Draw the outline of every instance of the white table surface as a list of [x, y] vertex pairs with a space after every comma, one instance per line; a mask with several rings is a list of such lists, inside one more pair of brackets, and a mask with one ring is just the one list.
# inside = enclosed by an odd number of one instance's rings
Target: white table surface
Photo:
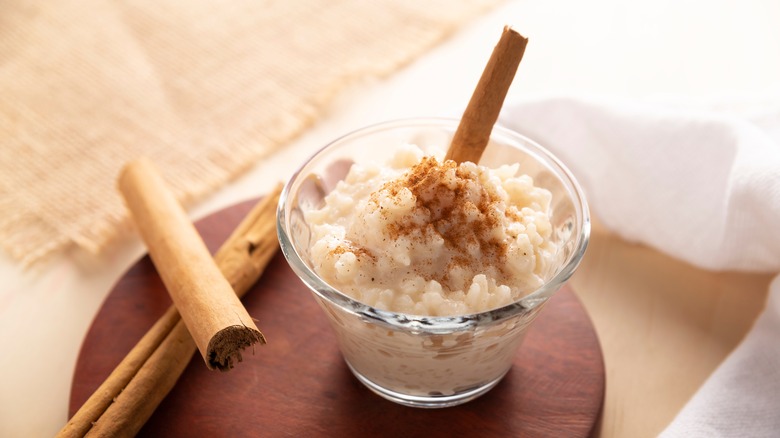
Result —
[[[438, 47], [389, 78], [368, 80], [345, 91], [316, 125], [288, 147], [257, 164], [253, 170], [191, 209], [193, 220], [235, 202], [262, 194], [276, 181], [286, 179], [303, 159], [330, 139], [362, 125], [393, 118], [448, 114], [455, 115], [465, 105], [504, 24], [511, 24], [531, 40], [507, 102], [552, 94], [603, 94], [642, 99], [712, 100], [747, 95], [760, 99], [780, 92], [780, 2], [755, 0], [739, 2], [678, 0], [629, 1], [609, 0], [522, 0], [510, 2], [469, 24]], [[80, 345], [105, 296], [124, 271], [141, 256], [143, 249], [136, 235], [97, 257], [75, 250], [24, 271], [5, 254], [0, 254], [0, 425], [1, 437], [53, 436], [66, 421], [70, 385]], [[603, 436], [618, 429], [602, 428]]]

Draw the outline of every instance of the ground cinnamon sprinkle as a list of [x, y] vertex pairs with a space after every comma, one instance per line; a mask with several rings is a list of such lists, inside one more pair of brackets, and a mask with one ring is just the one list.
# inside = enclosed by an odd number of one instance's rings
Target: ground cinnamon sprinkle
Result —
[[[440, 236], [453, 255], [447, 264], [447, 269], [428, 274], [419, 268], [416, 273], [427, 280], [435, 280], [447, 288], [463, 290], [467, 285], [450, 284], [449, 272], [456, 267], [468, 268], [474, 262], [468, 257], [457, 254], [472, 254], [476, 247], [484, 260], [490, 260], [492, 265], [499, 268], [503, 265], [507, 253], [508, 243], [496, 237], [492, 230], [502, 225], [503, 202], [496, 192], [488, 190], [479, 180], [478, 172], [470, 171], [450, 159], [440, 163], [435, 157], [426, 156], [401, 178], [386, 183], [381, 190], [371, 195], [371, 202], [379, 206], [379, 193], [384, 192], [396, 198], [402, 189], [409, 189], [417, 201], [409, 220], [389, 223], [386, 230], [389, 237], [395, 240], [402, 236], [409, 238], [417, 245], [423, 245], [434, 235]], [[425, 217], [428, 225], [422, 228], [411, 217]], [[503, 276], [508, 276], [504, 270], [498, 269]]]
[[353, 253], [357, 257], [367, 257], [373, 260], [376, 260], [376, 258], [371, 252], [371, 251], [353, 242], [349, 241], [344, 241], [343, 243], [337, 246], [331, 250], [330, 255], [340, 255], [346, 253]]

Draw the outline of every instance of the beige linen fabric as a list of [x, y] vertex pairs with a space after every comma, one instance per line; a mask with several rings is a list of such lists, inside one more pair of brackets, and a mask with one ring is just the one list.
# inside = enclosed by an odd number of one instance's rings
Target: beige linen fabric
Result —
[[126, 213], [114, 185], [121, 165], [144, 154], [156, 162], [180, 199], [187, 203], [210, 192], [301, 132], [340, 89], [359, 77], [390, 73], [455, 30], [457, 26], [501, 0], [371, 0], [234, 0], [223, 2], [196, 0], [129, 1], [69, 0], [42, 2], [20, 0], [0, 2], [0, 242], [12, 256], [26, 264], [74, 244], [96, 254], [116, 237]]

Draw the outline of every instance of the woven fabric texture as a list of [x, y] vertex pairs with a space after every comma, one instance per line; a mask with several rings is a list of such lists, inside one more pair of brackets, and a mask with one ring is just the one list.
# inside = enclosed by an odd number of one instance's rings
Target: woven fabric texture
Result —
[[0, 4], [0, 241], [7, 252], [26, 265], [74, 244], [96, 254], [118, 236], [126, 213], [114, 181], [124, 163], [144, 155], [155, 161], [181, 202], [191, 203], [234, 178], [261, 158], [287, 143], [314, 121], [337, 92], [357, 79], [391, 73], [456, 30], [465, 21], [493, 6], [501, 0], [370, 0], [237, 0], [223, 3], [200, 0], [125, 1], [81, 0], [38, 2], [19, 0]]

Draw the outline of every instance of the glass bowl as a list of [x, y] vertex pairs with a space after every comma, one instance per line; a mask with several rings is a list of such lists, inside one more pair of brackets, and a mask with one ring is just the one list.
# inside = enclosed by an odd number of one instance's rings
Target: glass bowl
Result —
[[569, 170], [545, 148], [518, 133], [496, 126], [479, 164], [494, 168], [504, 164], [520, 163], [520, 172], [532, 177], [535, 185], [546, 188], [552, 195], [550, 213], [553, 232], [551, 237], [557, 248], [555, 260], [543, 274], [544, 284], [517, 301], [502, 307], [479, 313], [455, 316], [425, 316], [396, 313], [375, 308], [352, 299], [320, 278], [313, 268], [309, 252], [312, 243], [304, 212], [322, 207], [326, 196], [345, 175], [353, 162], [387, 162], [399, 145], [406, 143], [416, 144], [427, 153], [441, 152], [449, 145], [459, 122], [454, 119], [408, 119], [382, 123], [357, 130], [328, 144], [304, 163], [285, 186], [279, 203], [277, 225], [281, 249], [292, 269], [312, 292], [334, 330], [345, 362], [360, 381], [377, 394], [400, 404], [419, 407], [445, 407], [463, 403], [482, 395], [498, 383], [511, 367], [526, 332], [543, 305], [573, 274], [584, 254], [589, 239], [590, 225], [587, 203], [580, 187]]

